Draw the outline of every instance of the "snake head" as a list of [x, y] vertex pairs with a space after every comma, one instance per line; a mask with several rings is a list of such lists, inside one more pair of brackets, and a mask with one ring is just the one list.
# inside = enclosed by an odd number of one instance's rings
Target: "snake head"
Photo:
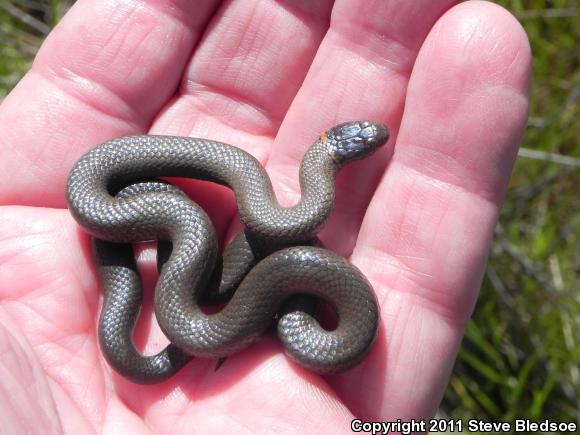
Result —
[[370, 155], [387, 142], [389, 135], [387, 128], [381, 124], [368, 121], [356, 121], [339, 124], [321, 135], [321, 140], [326, 140], [330, 145], [332, 159], [338, 163], [344, 164], [350, 161], [364, 158]]

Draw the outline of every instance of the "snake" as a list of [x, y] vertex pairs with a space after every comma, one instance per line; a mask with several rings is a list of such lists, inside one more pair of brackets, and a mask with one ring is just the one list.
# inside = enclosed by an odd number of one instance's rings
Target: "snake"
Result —
[[[312, 242], [329, 217], [335, 202], [335, 177], [346, 164], [370, 156], [389, 140], [389, 132], [384, 125], [369, 121], [354, 121], [337, 125], [322, 133], [306, 151], [299, 169], [301, 196], [296, 205], [283, 208], [276, 198], [270, 178], [258, 160], [240, 148], [213, 140], [188, 137], [153, 135], [124, 136], [107, 141], [90, 150], [77, 161], [69, 175], [66, 191], [69, 210], [80, 226], [94, 238], [94, 254], [104, 289], [104, 299], [98, 326], [99, 343], [106, 360], [121, 375], [135, 382], [145, 384], [161, 382], [176, 373], [193, 357], [224, 358], [245, 348], [255, 341], [277, 320], [277, 332], [288, 356], [302, 367], [320, 374], [337, 374], [358, 364], [369, 351], [377, 335], [379, 316], [378, 304], [372, 286], [360, 270], [340, 256]], [[211, 221], [203, 209], [168, 181], [167, 177], [192, 178], [227, 186], [233, 190], [244, 229], [225, 250], [220, 268], [217, 237]], [[154, 295], [155, 317], [162, 331], [171, 342], [155, 355], [144, 355], [137, 349], [132, 336], [142, 304], [142, 288], [131, 244], [150, 240], [159, 241], [159, 274]], [[337, 326], [331, 330], [323, 328], [311, 311], [292, 301], [308, 294], [326, 302], [336, 312]], [[203, 311], [199, 300], [211, 293], [227, 301], [222, 309], [212, 314]], [[208, 290], [215, 276], [222, 274], [217, 290]]]

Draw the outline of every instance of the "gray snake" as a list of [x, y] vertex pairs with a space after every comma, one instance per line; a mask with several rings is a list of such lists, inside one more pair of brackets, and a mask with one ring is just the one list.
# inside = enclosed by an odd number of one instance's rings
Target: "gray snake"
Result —
[[[376, 300], [371, 285], [358, 269], [336, 254], [311, 244], [329, 216], [334, 204], [336, 174], [346, 163], [369, 156], [388, 140], [388, 131], [380, 124], [364, 121], [341, 124], [322, 134], [305, 154], [300, 169], [301, 200], [294, 207], [284, 208], [278, 204], [268, 175], [258, 161], [247, 153], [230, 145], [205, 139], [148, 135], [123, 137], [108, 141], [87, 152], [72, 169], [67, 186], [69, 209], [79, 224], [96, 239], [94, 250], [105, 292], [105, 298], [98, 329], [101, 348], [110, 366], [126, 377], [138, 383], [160, 382], [175, 373], [192, 357], [225, 357], [249, 345], [279, 316], [277, 330], [288, 355], [300, 365], [323, 374], [335, 373], [353, 367], [368, 352], [376, 336], [379, 316]], [[217, 237], [206, 213], [176, 187], [155, 177], [184, 177], [210, 181], [231, 187], [235, 194], [240, 216], [245, 229], [224, 252], [223, 269], [215, 266], [218, 256]], [[134, 347], [132, 333], [141, 305], [142, 291], [130, 243], [159, 240], [160, 273], [154, 296], [155, 314], [160, 327], [171, 343], [157, 355], [144, 356]], [[325, 330], [301, 304], [288, 308], [292, 295], [314, 295], [330, 304], [337, 314], [338, 326], [332, 331]], [[215, 300], [229, 300], [222, 310], [214, 314], [204, 314], [198, 301], [213, 294]], [[221, 281], [213, 291], [210, 284], [221, 271]]]

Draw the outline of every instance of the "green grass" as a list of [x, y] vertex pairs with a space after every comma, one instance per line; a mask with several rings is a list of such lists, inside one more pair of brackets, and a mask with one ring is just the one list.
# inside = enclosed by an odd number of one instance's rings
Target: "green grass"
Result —
[[[580, 117], [580, 6], [576, 0], [504, 0], [496, 2], [511, 10], [520, 20], [528, 33], [534, 54], [532, 96], [530, 119], [502, 213], [481, 294], [472, 320], [469, 324], [441, 409], [441, 415], [456, 418], [496, 421], [520, 418], [580, 421], [580, 242], [580, 125], [577, 121]], [[8, 92], [29, 67], [33, 56], [48, 29], [57, 22], [65, 2], [58, 0], [0, 0], [0, 99]]]
[[580, 420], [580, 235], [580, 125], [577, 121], [580, 116], [580, 8], [577, 1], [506, 0], [497, 2], [514, 12], [524, 26], [530, 39], [534, 56], [530, 118], [502, 213], [481, 294], [472, 320], [468, 326], [463, 343], [442, 407], [449, 416], [465, 418], [473, 417], [494, 421], [518, 418], [566, 420]]

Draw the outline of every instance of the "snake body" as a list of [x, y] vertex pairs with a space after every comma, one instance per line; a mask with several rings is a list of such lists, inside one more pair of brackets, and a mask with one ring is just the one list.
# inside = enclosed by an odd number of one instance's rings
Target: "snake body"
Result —
[[[286, 311], [278, 320], [278, 332], [289, 356], [303, 366], [320, 373], [334, 373], [352, 367], [366, 354], [375, 338], [378, 324], [378, 309], [372, 288], [360, 271], [339, 256], [319, 247], [296, 246], [309, 243], [326, 222], [334, 204], [334, 179], [339, 170], [348, 162], [369, 156], [388, 140], [388, 132], [382, 125], [365, 121], [341, 124], [323, 133], [305, 154], [300, 169], [301, 198], [297, 205], [285, 209], [278, 204], [268, 175], [258, 161], [246, 152], [227, 144], [204, 139], [151, 135], [123, 137], [106, 142], [89, 151], [75, 165], [68, 180], [67, 193], [70, 211], [80, 225], [96, 239], [95, 252], [105, 291], [105, 300], [99, 324], [100, 345], [109, 363], [124, 376], [141, 383], [158, 382], [172, 375], [192, 357], [224, 357], [249, 345], [266, 329], [290, 297], [297, 294], [312, 294], [328, 302], [337, 312], [338, 326], [334, 331], [324, 330], [311, 315], [300, 310]], [[210, 221], [204, 211], [170, 183], [153, 180], [157, 177], [185, 177], [211, 181], [233, 188], [245, 231], [237, 246], [247, 246], [252, 252], [237, 268], [240, 255], [225, 255], [224, 270], [234, 271], [235, 292], [223, 310], [215, 314], [204, 314], [198, 305], [212, 276], [217, 256], [217, 239]], [[137, 351], [132, 340], [132, 333], [141, 305], [141, 287], [130, 244], [147, 240], [169, 240], [172, 248], [161, 268], [155, 292], [156, 321], [172, 343], [158, 355], [144, 356]]]

